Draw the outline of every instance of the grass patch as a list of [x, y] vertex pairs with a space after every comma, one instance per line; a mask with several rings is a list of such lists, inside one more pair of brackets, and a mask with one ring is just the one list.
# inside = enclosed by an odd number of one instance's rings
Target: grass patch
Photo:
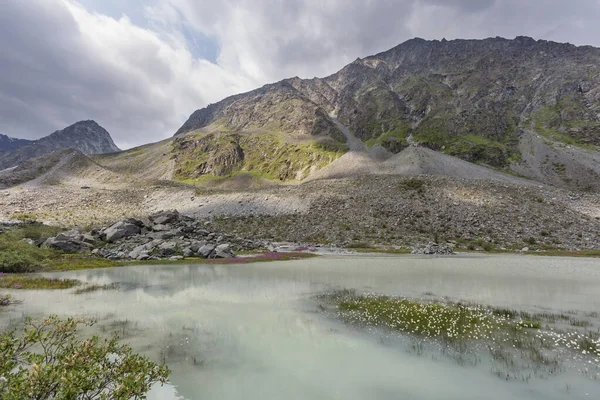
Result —
[[48, 278], [30, 275], [16, 274], [3, 274], [0, 278], [0, 288], [9, 289], [34, 290], [44, 290], [67, 289], [80, 285], [80, 281], [76, 280], [58, 279]]
[[[175, 180], [190, 184], [205, 184], [211, 181], [234, 177], [240, 173], [249, 173], [256, 177], [277, 181], [286, 181], [301, 180], [310, 174], [313, 170], [323, 168], [343, 155], [347, 150], [347, 146], [330, 139], [322, 141], [312, 140], [300, 142], [290, 142], [282, 135], [272, 133], [252, 134], [244, 134], [229, 132], [189, 135], [176, 139], [173, 145], [173, 151], [175, 162]], [[222, 166], [227, 159], [227, 167]]]
[[436, 352], [440, 352], [462, 365], [469, 360], [475, 364], [481, 362], [481, 352], [487, 352], [491, 357], [492, 371], [504, 380], [516, 379], [527, 381], [533, 376], [554, 375], [563, 370], [564, 362], [578, 359], [585, 365], [597, 363], [600, 352], [600, 334], [594, 331], [564, 331], [558, 326], [543, 328], [541, 324], [559, 323], [570, 318], [564, 314], [538, 313], [533, 314], [515, 310], [486, 307], [481, 305], [412, 299], [371, 294], [358, 294], [353, 291], [344, 290], [319, 296], [332, 309], [319, 304], [319, 308], [325, 312], [333, 312], [336, 317], [350, 324], [365, 328], [369, 331], [376, 327], [378, 336], [384, 330], [400, 333], [409, 338], [413, 337], [412, 348], [418, 354], [424, 354], [424, 347], [431, 343]]
[[119, 287], [119, 285], [115, 283], [111, 284], [101, 285], [93, 284], [95, 285], [88, 285], [82, 288], [75, 290], [74, 294], [82, 294], [96, 292], [96, 291], [115, 290]]

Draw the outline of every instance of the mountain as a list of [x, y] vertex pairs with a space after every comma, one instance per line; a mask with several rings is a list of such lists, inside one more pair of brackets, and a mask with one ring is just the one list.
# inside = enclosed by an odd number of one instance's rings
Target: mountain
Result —
[[434, 41], [413, 39], [382, 53], [355, 61], [329, 77], [309, 79], [290, 78], [245, 94], [233, 96], [195, 112], [175, 134], [180, 137], [191, 132], [212, 131], [243, 133], [269, 132], [304, 140], [326, 137], [339, 142], [346, 140], [338, 124], [346, 127], [369, 148], [388, 157], [403, 150], [411, 144], [425, 147], [477, 163], [547, 183], [581, 189], [600, 188], [600, 105], [600, 49], [587, 46], [581, 47], [518, 36], [515, 40], [502, 39]]
[[13, 151], [20, 147], [24, 146], [32, 142], [30, 140], [14, 138], [10, 137], [6, 135], [0, 134], [0, 153]]
[[28, 160], [36, 157], [40, 157], [53, 152], [64, 149], [73, 149], [85, 154], [99, 154], [116, 152], [121, 151], [114, 143], [109, 133], [94, 121], [89, 120], [78, 122], [62, 130], [57, 131], [47, 136], [29, 143], [3, 155], [0, 155], [0, 170], [12, 167], [19, 165]]

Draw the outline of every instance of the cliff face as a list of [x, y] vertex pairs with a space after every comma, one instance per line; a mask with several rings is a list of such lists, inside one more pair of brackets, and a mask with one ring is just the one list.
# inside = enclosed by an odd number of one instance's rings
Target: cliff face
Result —
[[28, 143], [0, 156], [0, 169], [10, 168], [19, 165], [28, 160], [37, 157], [43, 156], [62, 149], [72, 149], [77, 150], [85, 154], [98, 154], [115, 152], [120, 151], [113, 141], [109, 133], [94, 121], [82, 121], [42, 138]]

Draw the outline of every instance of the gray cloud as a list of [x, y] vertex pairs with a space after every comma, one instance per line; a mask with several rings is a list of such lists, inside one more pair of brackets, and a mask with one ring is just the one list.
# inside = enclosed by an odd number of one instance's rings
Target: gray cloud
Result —
[[112, 133], [117, 143], [124, 147], [159, 140], [172, 134], [195, 108], [210, 101], [215, 101], [226, 95], [253, 87], [255, 83], [228, 72], [211, 63], [194, 59], [178, 37], [165, 35], [135, 26], [126, 18], [117, 20], [100, 15], [93, 15], [77, 5], [60, 0], [6, 0], [0, 6], [0, 88], [0, 130], [10, 135], [31, 138], [40, 137], [82, 119], [94, 119]]
[[[578, 44], [600, 45], [600, 0], [578, 0], [576, 6], [562, 0], [354, 0], [231, 0], [211, 1], [179, 0], [153, 0], [143, 9], [138, 0], [110, 1], [84, 0], [87, 10], [70, 0], [4, 0], [0, 7], [0, 132], [30, 138], [38, 137], [81, 119], [93, 118], [109, 130], [122, 147], [169, 137], [193, 110], [228, 95], [291, 76], [312, 77], [330, 74], [356, 58], [386, 50], [415, 36], [431, 39], [476, 38], [523, 35]], [[217, 41], [219, 50], [216, 64], [195, 57], [189, 49], [205, 45], [207, 39]], [[114, 17], [124, 12], [134, 14], [135, 23], [146, 17], [143, 28], [125, 17], [116, 19], [89, 11], [108, 12]], [[197, 33], [199, 42], [190, 40], [190, 32]]]

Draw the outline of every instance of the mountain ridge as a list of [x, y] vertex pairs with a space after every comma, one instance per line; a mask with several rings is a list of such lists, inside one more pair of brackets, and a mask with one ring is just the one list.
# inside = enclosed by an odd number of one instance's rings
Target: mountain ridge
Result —
[[20, 147], [24, 146], [32, 142], [31, 140], [16, 138], [8, 136], [9, 135], [0, 134], [0, 154], [5, 152], [9, 152], [15, 150]]
[[[414, 143], [472, 162], [550, 182], [579, 187], [584, 184], [562, 174], [562, 166], [539, 174], [540, 164], [563, 164], [562, 147], [567, 146], [595, 153], [600, 143], [600, 49], [589, 46], [578, 46], [520, 36], [514, 39], [492, 38], [480, 40], [427, 40], [415, 38], [372, 56], [357, 59], [337, 72], [326, 77], [309, 79], [291, 78], [231, 97], [196, 111], [177, 132], [178, 136], [200, 129], [240, 132], [273, 131], [305, 138], [328, 137], [340, 142], [345, 140], [335, 123], [340, 122], [369, 147], [380, 148], [393, 155]], [[537, 135], [550, 149], [542, 152], [547, 161], [531, 160], [523, 154], [523, 143], [531, 135]], [[579, 167], [586, 169], [586, 175], [592, 176], [593, 187], [600, 187], [600, 169], [593, 162]]]
[[96, 122], [92, 120], [86, 120], [77, 122], [61, 130], [57, 130], [49, 135], [22, 145], [11, 151], [0, 155], [0, 169], [10, 168], [19, 165], [28, 160], [46, 155], [64, 149], [73, 149], [85, 154], [98, 154], [116, 152], [120, 151], [113, 141], [109, 133]]

